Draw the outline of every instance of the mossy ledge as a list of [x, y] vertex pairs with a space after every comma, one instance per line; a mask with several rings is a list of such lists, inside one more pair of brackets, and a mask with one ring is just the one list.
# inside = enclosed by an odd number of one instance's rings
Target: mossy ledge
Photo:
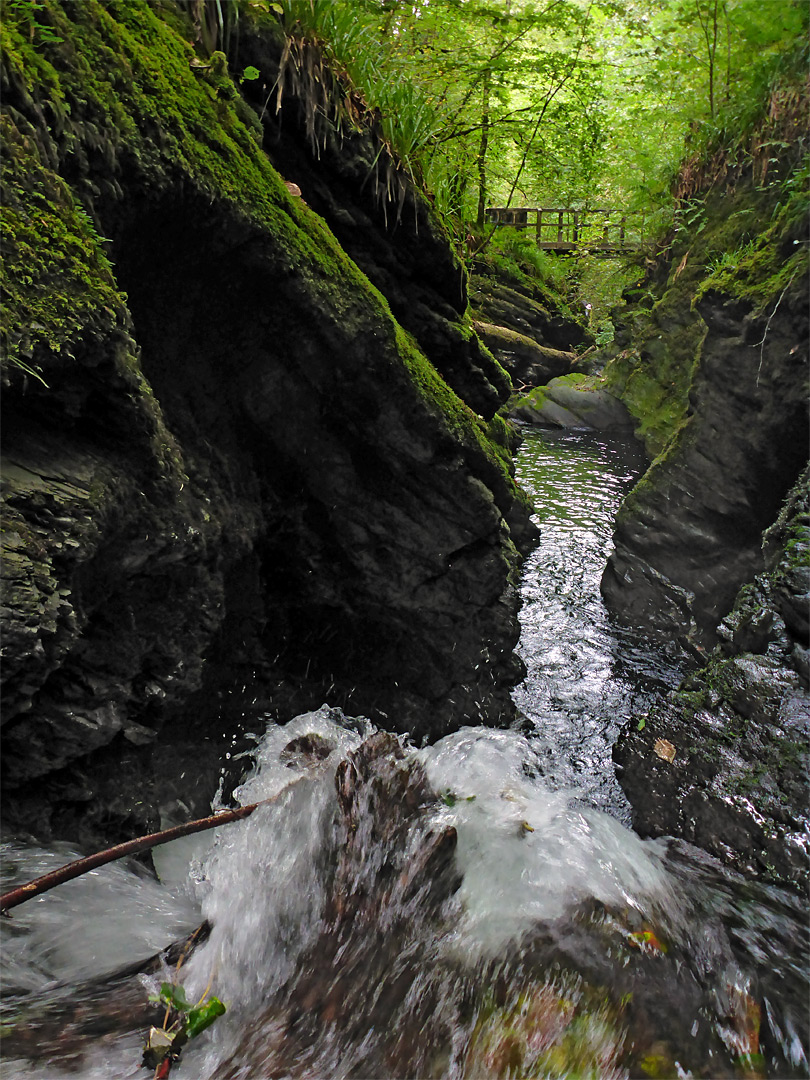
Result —
[[[530, 536], [529, 510], [512, 477], [510, 435], [493, 415], [509, 386], [470, 328], [461, 278], [455, 308], [423, 291], [424, 317], [401, 327], [386, 298], [348, 255], [322, 217], [291, 192], [262, 148], [262, 127], [225, 74], [208, 80], [195, 60], [192, 28], [174, 3], [137, 0], [43, 3], [5, 5], [2, 29], [5, 249], [3, 394], [5, 585], [3, 783], [5, 819], [46, 835], [124, 837], [152, 825], [175, 797], [206, 806], [206, 744], [229, 723], [222, 686], [251, 687], [257, 709], [282, 719], [325, 700], [423, 739], [468, 722], [507, 723], [514, 717], [508, 690], [522, 671], [516, 658], [518, 549]], [[180, 746], [197, 761], [198, 787], [175, 789], [165, 766]], [[478, 395], [462, 401], [424, 351], [435, 338], [438, 361], [462, 389], [464, 364], [474, 365]], [[301, 165], [308, 146], [288, 125], [284, 153]], [[368, 219], [368, 249], [381, 250], [390, 240]], [[424, 238], [438, 252], [442, 233], [434, 227]], [[278, 46], [268, 25], [267, 52]]]

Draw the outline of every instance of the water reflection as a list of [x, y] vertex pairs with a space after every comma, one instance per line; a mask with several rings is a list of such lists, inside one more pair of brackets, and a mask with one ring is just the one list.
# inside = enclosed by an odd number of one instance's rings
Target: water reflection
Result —
[[520, 651], [529, 673], [512, 697], [528, 721], [546, 760], [544, 772], [547, 783], [578, 791], [581, 800], [629, 824], [629, 808], [614, 773], [610, 752], [623, 722], [632, 715], [645, 712], [656, 694], [677, 684], [680, 672], [661, 652], [611, 625], [599, 589], [601, 575], [612, 545], [613, 522], [621, 500], [646, 466], [640, 447], [592, 433], [527, 429], [517, 463], [518, 478], [535, 502], [541, 541], [523, 565]]

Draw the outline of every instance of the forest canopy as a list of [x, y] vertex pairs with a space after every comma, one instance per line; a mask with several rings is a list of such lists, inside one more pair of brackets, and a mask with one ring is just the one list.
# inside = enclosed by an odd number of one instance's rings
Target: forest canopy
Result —
[[575, 206], [583, 209], [617, 205], [661, 217], [670, 211], [673, 179], [686, 150], [724, 140], [730, 145], [757, 122], [775, 85], [806, 72], [808, 5], [799, 0], [479, 0], [285, 0], [268, 6], [282, 15], [286, 30], [319, 40], [336, 68], [345, 73], [379, 115], [387, 137], [408, 170], [430, 191], [439, 210], [453, 223], [483, 222], [486, 205]]

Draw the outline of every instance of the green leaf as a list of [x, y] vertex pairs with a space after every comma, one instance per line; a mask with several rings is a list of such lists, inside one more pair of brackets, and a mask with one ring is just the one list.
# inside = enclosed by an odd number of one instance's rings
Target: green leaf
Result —
[[643, 731], [646, 725], [646, 717], [642, 717], [638, 722], [637, 729], [639, 732]]
[[253, 81], [259, 78], [260, 74], [260, 70], [249, 64], [244, 70], [242, 77], [242, 81]]
[[218, 998], [212, 997], [203, 1005], [198, 1008], [191, 1009], [186, 1018], [185, 1033], [189, 1039], [194, 1038], [208, 1027], [221, 1015], [225, 1013], [226, 1007]]
[[160, 999], [180, 1012], [186, 1012], [191, 1009], [191, 1005], [186, 998], [183, 986], [173, 984], [165, 981], [161, 986]]

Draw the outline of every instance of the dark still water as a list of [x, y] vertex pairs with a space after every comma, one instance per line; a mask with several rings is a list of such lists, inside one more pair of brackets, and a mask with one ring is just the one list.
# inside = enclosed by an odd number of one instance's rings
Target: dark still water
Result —
[[633, 716], [642, 715], [657, 694], [678, 684], [680, 671], [660, 650], [611, 626], [598, 586], [610, 550], [614, 518], [621, 501], [646, 465], [638, 447], [585, 432], [526, 430], [517, 463], [518, 479], [535, 502], [541, 541], [525, 563], [522, 578], [521, 638], [518, 650], [527, 667], [527, 677], [512, 696], [532, 726], [533, 738], [543, 750], [546, 781], [577, 791], [583, 802], [607, 811], [629, 824], [629, 809], [614, 774], [610, 752], [621, 726]]

